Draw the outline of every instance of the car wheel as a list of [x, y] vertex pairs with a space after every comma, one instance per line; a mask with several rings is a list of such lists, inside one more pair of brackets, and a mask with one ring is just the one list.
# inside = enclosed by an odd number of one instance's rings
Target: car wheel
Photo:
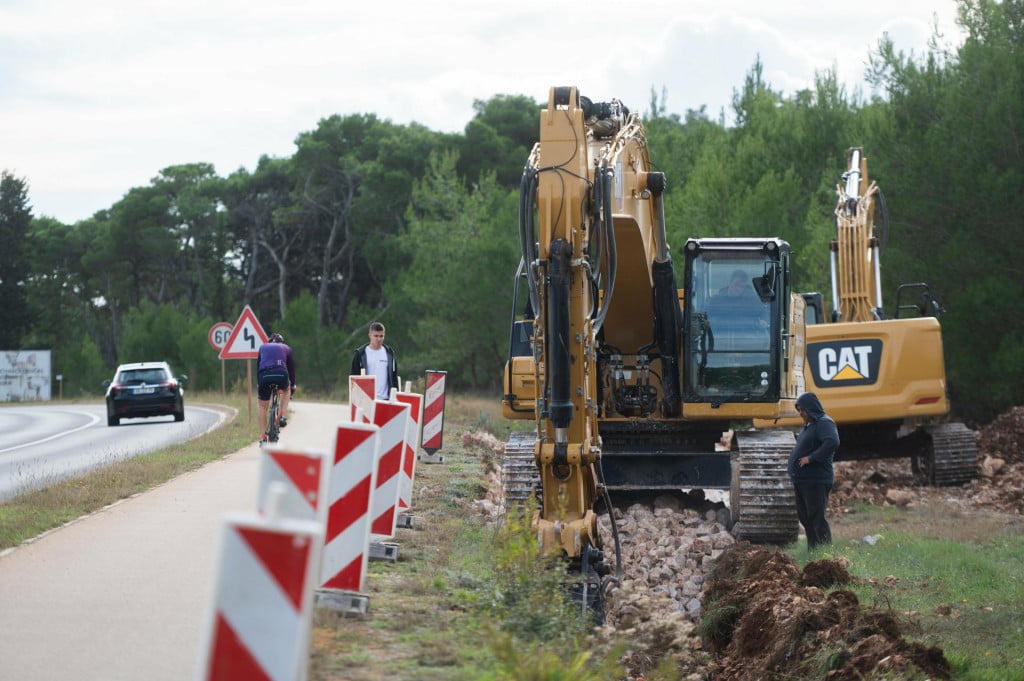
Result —
[[118, 426], [120, 421], [119, 417], [116, 416], [108, 412], [107, 421], [108, 426]]
[[184, 411], [184, 406], [182, 402], [174, 413], [174, 419], [176, 422], [180, 422], [184, 420], [185, 416]]

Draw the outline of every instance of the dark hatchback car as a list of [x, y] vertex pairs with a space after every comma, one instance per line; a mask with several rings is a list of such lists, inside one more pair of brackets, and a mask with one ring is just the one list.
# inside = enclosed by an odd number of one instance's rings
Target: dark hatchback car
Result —
[[179, 422], [184, 420], [184, 393], [183, 384], [187, 379], [187, 375], [175, 376], [167, 362], [142, 362], [119, 365], [112, 381], [105, 381], [107, 417], [108, 426], [118, 426], [121, 418], [148, 417], [170, 415]]

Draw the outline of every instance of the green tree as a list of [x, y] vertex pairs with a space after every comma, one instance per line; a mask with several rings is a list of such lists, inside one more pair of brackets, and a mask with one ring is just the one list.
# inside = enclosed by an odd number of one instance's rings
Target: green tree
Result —
[[473, 106], [475, 113], [474, 118], [466, 125], [463, 136], [456, 147], [459, 153], [457, 172], [463, 177], [472, 180], [493, 172], [499, 185], [508, 188], [518, 188], [527, 158], [539, 133], [541, 105], [531, 98], [525, 96], [497, 95], [485, 101], [475, 100]]
[[400, 249], [410, 260], [407, 270], [388, 283], [387, 292], [394, 301], [390, 316], [398, 321], [388, 325], [389, 340], [402, 350], [400, 366], [403, 377], [417, 376], [428, 368], [448, 371], [452, 384], [474, 389], [498, 389], [507, 352], [512, 279], [519, 257], [516, 224], [518, 193], [499, 188], [492, 173], [482, 175], [475, 189], [468, 190], [456, 172], [457, 158], [452, 151], [432, 155], [426, 175], [415, 184], [407, 234], [397, 239]]
[[165, 254], [174, 262], [179, 273], [179, 286], [174, 294], [192, 309], [208, 314], [224, 306], [227, 292], [222, 263], [227, 256], [223, 217], [219, 210], [220, 202], [219, 193], [222, 183], [216, 175], [213, 166], [206, 162], [165, 167], [152, 181], [152, 187], [165, 197], [167, 204], [167, 228], [177, 245], [176, 252]]
[[[291, 160], [261, 156], [254, 172], [250, 173], [243, 168], [230, 175], [222, 184], [220, 193], [225, 209], [225, 253], [232, 254], [222, 264], [226, 271], [225, 276], [231, 283], [231, 303], [215, 313], [220, 319], [234, 318], [245, 305], [252, 305], [258, 317], [282, 315], [284, 294], [279, 265], [279, 253], [288, 237], [278, 233], [282, 223], [274, 216], [286, 214], [293, 209], [295, 201], [292, 196]], [[292, 266], [297, 277], [306, 271], [304, 261]], [[277, 293], [276, 304], [267, 304], [267, 292]], [[263, 266], [266, 259], [270, 260], [270, 266]]]
[[27, 237], [32, 217], [28, 199], [28, 185], [26, 180], [17, 178], [7, 171], [0, 172], [0, 243], [4, 244], [4, 252], [0, 262], [0, 298], [3, 302], [5, 324], [0, 325], [0, 349], [19, 349], [22, 337], [29, 332], [32, 324], [32, 311], [28, 306], [27, 287], [29, 272]]
[[308, 291], [302, 291], [290, 301], [285, 316], [270, 327], [284, 336], [286, 343], [294, 350], [297, 380], [303, 392], [307, 392], [327, 395], [338, 394], [342, 388], [346, 388], [351, 356], [349, 349], [345, 344], [341, 330], [336, 327], [319, 325], [316, 298]]
[[184, 373], [189, 377], [185, 388], [190, 391], [227, 389], [246, 375], [244, 362], [229, 360], [220, 360], [218, 351], [211, 346], [209, 340], [209, 331], [215, 323], [223, 320], [206, 317], [199, 317], [193, 314], [186, 314], [181, 327], [173, 330], [176, 348], [177, 363], [171, 365], [176, 374]]
[[317, 300], [320, 325], [344, 324], [348, 308], [355, 299], [380, 311], [388, 305], [382, 294], [384, 282], [403, 265], [389, 249], [390, 239], [405, 230], [404, 214], [413, 181], [424, 165], [436, 138], [421, 126], [399, 127], [370, 115], [334, 116], [321, 120], [316, 130], [299, 136], [292, 169], [298, 202], [294, 211], [279, 217], [285, 234], [300, 229], [305, 232], [310, 246], [303, 251], [316, 259], [308, 265]]
[[56, 375], [62, 375], [61, 386], [52, 393], [55, 397], [62, 393], [65, 399], [82, 398], [102, 399], [104, 392], [102, 382], [113, 377], [113, 372], [101, 355], [95, 343], [87, 335], [75, 339], [71, 339], [53, 348], [52, 359], [52, 370], [56, 381]]
[[1024, 205], [1024, 153], [1019, 142], [1024, 125], [1024, 30], [1024, 3], [1020, 1], [962, 0], [958, 5], [959, 22], [968, 35], [955, 54], [937, 48], [918, 60], [898, 52], [891, 41], [882, 40], [872, 58], [872, 82], [884, 88], [888, 101], [890, 124], [882, 127], [878, 142], [888, 189], [887, 200], [893, 219], [888, 266], [907, 281], [927, 281], [949, 311], [942, 319], [949, 380], [955, 408], [965, 416], [984, 421], [1012, 405], [1024, 403], [1024, 389], [1019, 378], [1024, 359], [1019, 340], [1024, 336], [1024, 279], [1018, 256], [1024, 249], [1020, 218]]
[[173, 305], [157, 305], [147, 300], [126, 313], [121, 335], [119, 363], [150, 361], [166, 361], [176, 368], [182, 366], [178, 342], [179, 337], [189, 325], [186, 316]]

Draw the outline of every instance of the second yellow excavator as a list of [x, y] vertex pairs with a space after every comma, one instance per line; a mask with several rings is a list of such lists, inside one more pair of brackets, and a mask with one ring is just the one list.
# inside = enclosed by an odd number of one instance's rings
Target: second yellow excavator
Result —
[[[977, 449], [975, 434], [962, 423], [948, 421], [950, 411], [941, 328], [937, 317], [943, 310], [926, 283], [908, 283], [898, 286], [893, 317], [887, 317], [882, 302], [880, 257], [888, 232], [888, 212], [878, 184], [869, 180], [867, 160], [862, 147], [849, 148], [847, 166], [836, 189], [835, 237], [830, 244], [832, 310], [826, 315], [821, 293], [803, 294], [808, 305], [806, 334], [808, 389], [816, 392], [829, 415], [838, 423], [842, 443], [835, 460], [859, 460], [909, 457], [918, 484], [939, 485], [961, 484], [976, 477]], [[795, 426], [798, 421], [775, 422]]]

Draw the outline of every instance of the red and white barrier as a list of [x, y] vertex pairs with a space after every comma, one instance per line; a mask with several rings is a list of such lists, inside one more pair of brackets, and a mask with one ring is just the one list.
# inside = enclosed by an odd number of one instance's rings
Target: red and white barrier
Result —
[[261, 449], [260, 478], [257, 511], [266, 515], [271, 499], [270, 495], [275, 483], [281, 483], [284, 493], [279, 502], [279, 512], [285, 517], [324, 522], [326, 505], [328, 473], [325, 469], [325, 457], [322, 453], [307, 451], [294, 451], [280, 448]]
[[395, 535], [397, 523], [397, 512], [401, 466], [405, 448], [406, 423], [409, 418], [410, 405], [395, 401], [385, 401], [377, 400], [374, 406], [374, 424], [380, 428], [380, 452], [377, 463], [375, 486], [371, 501], [371, 534], [380, 537], [389, 538]]
[[250, 513], [227, 513], [222, 529], [212, 609], [208, 613], [197, 678], [206, 681], [298, 681], [305, 678], [308, 662], [313, 596], [322, 541], [322, 525], [311, 521], [280, 517], [274, 512], [265, 517]]
[[358, 376], [349, 376], [350, 420], [354, 422], [357, 418], [357, 410], [361, 409], [365, 423], [374, 423], [374, 403], [376, 399], [376, 376], [364, 375]]
[[321, 588], [357, 592], [362, 590], [368, 564], [370, 529], [370, 509], [380, 445], [379, 428], [373, 424], [343, 423], [337, 429], [333, 462], [329, 476], [328, 508], [325, 541], [321, 571]]
[[413, 483], [421, 431], [421, 426], [423, 411], [423, 395], [410, 392], [396, 392], [395, 399], [399, 402], [409, 405], [410, 409], [405, 438], [405, 448], [400, 475], [398, 509], [407, 509], [411, 507]]
[[426, 370], [426, 382], [425, 399], [422, 434], [423, 439], [422, 447], [432, 457], [442, 446], [444, 419], [446, 371]]

